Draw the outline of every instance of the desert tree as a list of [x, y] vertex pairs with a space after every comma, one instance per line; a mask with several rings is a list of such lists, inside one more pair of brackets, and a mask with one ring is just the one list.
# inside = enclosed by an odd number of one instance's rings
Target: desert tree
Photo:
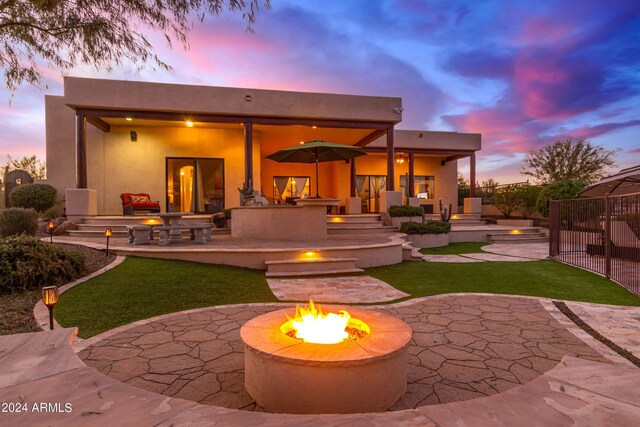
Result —
[[150, 40], [150, 34], [159, 33], [170, 46], [176, 43], [188, 49], [188, 35], [195, 22], [202, 21], [209, 15], [217, 16], [227, 10], [241, 14], [247, 25], [247, 30], [251, 31], [261, 4], [268, 8], [270, 0], [141, 0], [0, 0], [0, 66], [3, 70], [6, 87], [13, 91], [22, 84], [40, 85], [42, 75], [39, 66], [51, 67], [64, 72], [79, 65], [89, 65], [99, 70], [111, 71], [113, 66], [128, 62], [139, 70], [149, 65], [165, 69], [171, 68], [154, 53], [154, 47]]
[[614, 152], [600, 145], [596, 145], [583, 138], [574, 141], [571, 137], [567, 139], [556, 141], [552, 144], [544, 146], [538, 149], [531, 149], [525, 159], [520, 173], [534, 177], [541, 184], [547, 184], [562, 181], [582, 181], [588, 183], [593, 183], [603, 177], [609, 168], [615, 166], [614, 157]]
[[25, 156], [21, 158], [15, 159], [10, 155], [8, 153], [6, 161], [6, 165], [0, 169], [0, 173], [4, 173], [16, 169], [20, 169], [27, 172], [35, 179], [46, 179], [46, 165], [35, 155], [29, 156]]

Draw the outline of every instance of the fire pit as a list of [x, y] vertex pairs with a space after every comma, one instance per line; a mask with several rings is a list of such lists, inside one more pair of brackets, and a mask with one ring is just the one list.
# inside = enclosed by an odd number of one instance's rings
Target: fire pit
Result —
[[[376, 311], [352, 308], [325, 306], [324, 311], [316, 309], [311, 303], [310, 307], [274, 311], [248, 321], [241, 329], [241, 337], [245, 344], [245, 386], [249, 394], [267, 411], [282, 413], [353, 413], [383, 411], [394, 404], [406, 391], [407, 379], [407, 349], [412, 333], [411, 328], [401, 320]], [[337, 337], [327, 332], [332, 326], [337, 330]], [[311, 336], [305, 335], [305, 331], [311, 330]]]

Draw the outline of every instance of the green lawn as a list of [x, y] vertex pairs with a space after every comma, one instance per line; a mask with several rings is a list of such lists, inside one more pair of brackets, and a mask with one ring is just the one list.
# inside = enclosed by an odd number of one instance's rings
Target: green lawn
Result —
[[607, 304], [640, 306], [640, 299], [622, 287], [595, 274], [550, 260], [526, 262], [437, 263], [409, 261], [394, 265], [367, 269], [366, 274], [378, 278], [415, 297], [458, 292], [472, 292], [523, 295]]
[[[80, 337], [86, 338], [110, 329], [142, 319], [183, 310], [218, 305], [277, 301], [269, 289], [262, 271], [181, 261], [128, 257], [121, 265], [62, 294], [56, 309], [56, 318], [62, 326], [78, 326]], [[619, 305], [640, 305], [640, 299], [621, 287], [595, 274], [549, 260], [526, 262], [437, 263], [417, 262], [404, 262], [396, 265], [366, 269], [366, 274], [378, 278], [415, 297], [447, 293], [472, 292], [524, 295]]]
[[489, 244], [485, 242], [465, 242], [463, 243], [452, 243], [446, 246], [433, 248], [423, 248], [419, 250], [420, 253], [430, 255], [445, 255], [456, 254], [479, 253], [483, 253], [482, 247]]
[[139, 320], [163, 314], [207, 306], [237, 303], [271, 302], [277, 300], [268, 287], [263, 272], [254, 270], [181, 261], [128, 257], [121, 265], [99, 276], [77, 286], [62, 294], [55, 310], [55, 318], [62, 326], [79, 326], [79, 337], [86, 338], [110, 329]]

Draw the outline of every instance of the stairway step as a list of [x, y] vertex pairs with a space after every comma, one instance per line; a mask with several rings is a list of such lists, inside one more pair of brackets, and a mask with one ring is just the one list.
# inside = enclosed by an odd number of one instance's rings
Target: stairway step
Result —
[[336, 226], [336, 227], [327, 228], [328, 234], [332, 235], [355, 234], [360, 234], [383, 233], [390, 233], [397, 232], [398, 228], [394, 226], [381, 226], [373, 228], [351, 227], [342, 227]]
[[382, 219], [379, 214], [362, 214], [358, 215], [327, 215], [327, 223], [364, 223], [378, 222]]
[[316, 276], [322, 276], [352, 274], [361, 273], [365, 270], [358, 268], [351, 268], [349, 269], [323, 270], [312, 270], [296, 272], [266, 272], [264, 276], [268, 278], [283, 277], [293, 277]]
[[520, 237], [515, 239], [511, 238], [503, 238], [506, 236], [494, 236], [489, 239], [489, 243], [511, 243], [515, 244], [522, 243], [539, 243], [548, 242], [549, 240], [547, 237], [543, 236]]
[[357, 258], [349, 257], [344, 258], [323, 258], [299, 259], [265, 261], [268, 273], [302, 273], [306, 271], [324, 271], [345, 270], [354, 269]]
[[383, 227], [383, 223], [380, 221], [369, 223], [361, 222], [343, 223], [331, 222], [327, 222], [327, 229], [349, 228], [373, 229]]

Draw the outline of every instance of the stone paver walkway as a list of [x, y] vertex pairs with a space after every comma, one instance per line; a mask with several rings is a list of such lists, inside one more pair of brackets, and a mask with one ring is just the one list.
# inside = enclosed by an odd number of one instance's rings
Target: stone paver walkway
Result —
[[[415, 332], [409, 350], [409, 366], [408, 391], [391, 410], [397, 410], [465, 400], [488, 396], [514, 388], [533, 380], [556, 366], [565, 355], [601, 362], [606, 360], [590, 347], [578, 339], [551, 317], [536, 299], [475, 295], [454, 295], [416, 300], [377, 308], [405, 320]], [[240, 326], [250, 318], [281, 307], [262, 305], [241, 305], [232, 307], [206, 309], [196, 313], [174, 315], [119, 332], [83, 350], [79, 354], [86, 364], [113, 378], [146, 390], [205, 404], [252, 411], [260, 409], [244, 389], [243, 346], [239, 336]]]
[[410, 295], [396, 289], [385, 282], [369, 276], [352, 276], [348, 277], [309, 278], [289, 279], [266, 279], [271, 290], [280, 301], [297, 301], [306, 302], [310, 300], [327, 303], [331, 302], [348, 303], [371, 303], [393, 301]]
[[533, 261], [548, 258], [548, 243], [519, 243], [517, 244], [494, 244], [483, 246], [483, 253], [477, 253], [442, 255], [423, 255], [423, 260], [430, 262], [457, 263], [482, 262], [490, 261], [497, 262], [512, 262]]
[[577, 302], [566, 302], [567, 306], [579, 317], [590, 326], [602, 335], [608, 338], [619, 346], [629, 351], [640, 358], [640, 307], [632, 307], [605, 305]]

